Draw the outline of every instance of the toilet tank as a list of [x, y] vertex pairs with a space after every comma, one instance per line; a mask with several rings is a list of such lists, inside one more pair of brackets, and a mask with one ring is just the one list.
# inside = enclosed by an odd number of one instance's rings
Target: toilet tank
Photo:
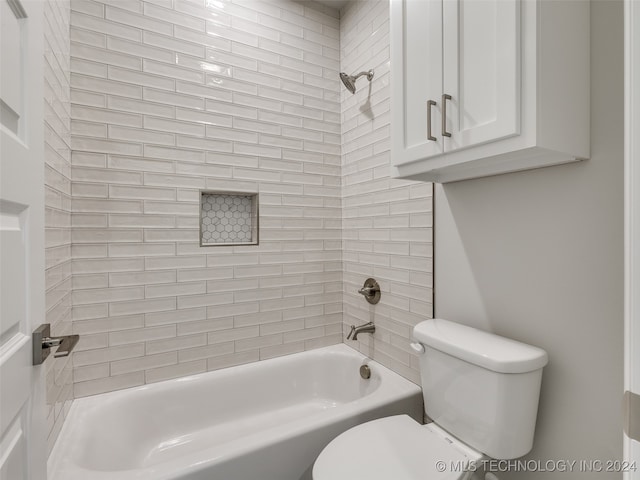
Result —
[[414, 338], [426, 348], [420, 359], [421, 377], [426, 414], [438, 425], [458, 439], [477, 450], [495, 459], [513, 459], [524, 455], [530, 451], [533, 443], [542, 373], [542, 369], [548, 362], [547, 353], [542, 349], [442, 319], [434, 319], [419, 323], [413, 330]]

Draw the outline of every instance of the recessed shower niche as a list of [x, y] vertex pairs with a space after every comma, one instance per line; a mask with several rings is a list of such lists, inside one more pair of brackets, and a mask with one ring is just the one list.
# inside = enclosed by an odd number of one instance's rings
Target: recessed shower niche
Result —
[[258, 195], [253, 193], [220, 191], [201, 191], [200, 200], [200, 246], [258, 245]]

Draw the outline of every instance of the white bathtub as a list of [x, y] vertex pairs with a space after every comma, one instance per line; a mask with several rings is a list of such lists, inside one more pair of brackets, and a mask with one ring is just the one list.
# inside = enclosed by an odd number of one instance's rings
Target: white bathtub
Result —
[[[201, 480], [291, 480], [308, 479], [315, 459], [326, 444], [339, 434], [357, 424], [388, 415], [407, 413], [418, 421], [422, 420], [422, 395], [419, 387], [343, 344], [306, 352], [126, 390], [75, 400], [49, 460], [49, 480], [159, 480], [178, 479]], [[360, 378], [359, 367], [368, 362], [372, 372], [369, 381]]]

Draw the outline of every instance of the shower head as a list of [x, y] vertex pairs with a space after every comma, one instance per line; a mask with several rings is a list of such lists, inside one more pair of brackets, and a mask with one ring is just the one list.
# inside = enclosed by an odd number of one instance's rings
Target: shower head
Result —
[[356, 91], [356, 81], [360, 76], [366, 75], [367, 79], [371, 81], [374, 75], [373, 69], [368, 71], [363, 71], [357, 74], [349, 75], [343, 72], [340, 73], [340, 78], [343, 83], [348, 90], [354, 95]]
[[356, 90], [355, 83], [355, 78], [343, 72], [340, 73], [340, 78], [343, 83], [348, 90], [353, 94], [354, 94]]

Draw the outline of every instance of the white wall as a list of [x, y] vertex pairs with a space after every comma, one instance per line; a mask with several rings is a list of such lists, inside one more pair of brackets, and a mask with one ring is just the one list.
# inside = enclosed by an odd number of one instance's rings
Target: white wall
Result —
[[[595, 460], [622, 459], [621, 413], [623, 353], [623, 54], [622, 1], [594, 1], [592, 5], [592, 120], [592, 159], [580, 163], [439, 186], [436, 191], [436, 214], [435, 315], [474, 326], [542, 347], [549, 352], [550, 362], [544, 372], [535, 446], [527, 458], [546, 460]], [[511, 479], [528, 480], [541, 478], [584, 479], [622, 478], [620, 473], [511, 473], [499, 474], [501, 480]]]

